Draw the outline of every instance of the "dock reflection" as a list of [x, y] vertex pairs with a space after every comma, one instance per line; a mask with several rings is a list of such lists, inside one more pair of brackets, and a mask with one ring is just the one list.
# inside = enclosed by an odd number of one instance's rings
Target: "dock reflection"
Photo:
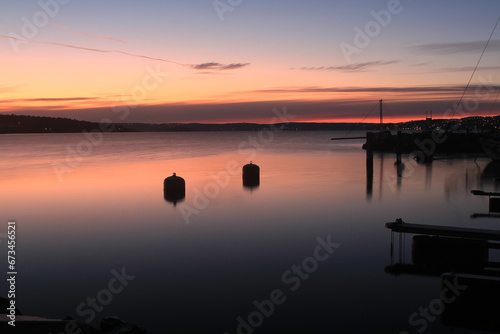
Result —
[[500, 298], [500, 277], [494, 277], [464, 274], [446, 273], [442, 275], [442, 287], [440, 299], [442, 307], [441, 322], [447, 326], [464, 328], [476, 330], [498, 332], [500, 329], [500, 306], [498, 302]]
[[490, 189], [495, 191], [500, 192], [500, 161], [491, 161], [482, 171], [480, 177], [480, 189]]
[[[418, 162], [413, 155], [409, 154], [398, 155], [394, 153], [370, 151], [366, 149], [366, 200], [370, 202], [376, 195], [380, 199], [388, 192], [400, 194], [406, 184], [413, 187], [422, 185], [422, 189], [427, 193], [436, 190], [436, 186], [443, 184], [445, 196], [448, 200], [464, 194], [468, 194], [471, 189], [487, 189], [493, 191], [500, 192], [500, 162], [480, 161], [476, 163], [471, 156], [465, 159], [461, 156], [436, 156], [432, 162]], [[462, 169], [456, 168], [457, 162], [463, 163]]]
[[[496, 301], [500, 300], [500, 262], [490, 262], [489, 253], [491, 249], [500, 249], [500, 231], [429, 225], [407, 224], [398, 219], [395, 223], [387, 223], [386, 227], [391, 229], [391, 265], [385, 267], [385, 272], [397, 276], [401, 275], [430, 276], [441, 277], [441, 294], [429, 303], [429, 309], [435, 316], [439, 316], [442, 323], [447, 326], [477, 330], [500, 331], [500, 304]], [[411, 250], [411, 263], [406, 263], [405, 252], [405, 233], [417, 234], [412, 237]], [[399, 233], [399, 241], [395, 244], [394, 233]]]

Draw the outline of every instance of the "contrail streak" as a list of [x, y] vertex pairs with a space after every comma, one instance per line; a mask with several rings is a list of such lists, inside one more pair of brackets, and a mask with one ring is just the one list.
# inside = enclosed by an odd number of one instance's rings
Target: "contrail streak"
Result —
[[0, 38], [8, 39], [18, 41], [24, 43], [32, 43], [46, 45], [50, 45], [80, 50], [103, 53], [115, 53], [125, 55], [131, 57], [140, 58], [169, 63], [188, 68], [196, 70], [210, 70], [214, 71], [233, 70], [245, 67], [251, 64], [249, 63], [239, 63], [223, 64], [216, 62], [212, 62], [197, 64], [187, 64], [181, 63], [174, 61], [161, 58], [131, 53], [119, 50], [112, 50], [100, 49], [77, 46], [69, 44], [54, 42], [30, 40], [6, 35], [0, 35]]
[[114, 41], [122, 43], [128, 44], [128, 42], [118, 39], [104, 36], [98, 36], [76, 31], [66, 26], [61, 25], [49, 22], [48, 24], [53, 26], [56, 27], [69, 30], [70, 31], [75, 34], [83, 35], [84, 36], [96, 39], [101, 39]]
[[0, 38], [11, 39], [27, 43], [27, 42], [32, 43], [46, 45], [51, 45], [69, 48], [81, 50], [88, 51], [103, 53], [116, 53], [126, 55], [131, 57], [142, 58], [175, 64], [180, 66], [192, 68], [192, 65], [179, 63], [174, 61], [168, 60], [161, 58], [151, 57], [143, 55], [134, 54], [118, 50], [105, 50], [92, 48], [88, 48], [79, 46], [54, 42], [41, 41], [29, 40], [17, 38], [12, 36], [0, 35]]

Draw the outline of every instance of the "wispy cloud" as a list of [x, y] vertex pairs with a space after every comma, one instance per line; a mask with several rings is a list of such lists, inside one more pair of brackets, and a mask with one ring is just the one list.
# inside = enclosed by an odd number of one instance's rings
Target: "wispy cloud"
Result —
[[250, 65], [250, 63], [239, 63], [223, 64], [216, 62], [208, 62], [206, 63], [205, 63], [190, 65], [193, 69], [200, 70], [215, 70], [219, 71], [224, 70], [230, 70], [237, 69]]
[[[287, 87], [261, 90], [254, 91], [261, 93], [354, 93], [363, 92], [367, 93], [374, 92], [401, 93], [448, 93], [461, 92], [466, 87], [462, 86], [441, 86], [437, 87], [431, 86], [417, 86], [413, 87]], [[475, 86], [469, 86], [469, 89], [475, 89]], [[477, 86], [478, 88], [484, 88], [484, 86]]]
[[[434, 96], [454, 94], [463, 92], [465, 86], [456, 85], [452, 86], [426, 86], [404, 87], [286, 87], [270, 89], [265, 89], [253, 91], [255, 93], [267, 93], [272, 94], [291, 93], [295, 94], [308, 93], [372, 93], [374, 92], [381, 93], [420, 94], [429, 94]], [[484, 90], [486, 86], [480, 85], [470, 85], [468, 89], [469, 91], [480, 90]], [[489, 89], [499, 90], [500, 86], [492, 85]]]
[[[463, 67], [450, 67], [433, 70], [433, 72], [473, 72], [475, 69], [475, 67], [470, 66], [467, 66]], [[500, 66], [485, 66], [481, 67], [478, 67], [477, 70], [491, 71], [500, 69]]]
[[101, 36], [93, 35], [77, 31], [70, 28], [66, 26], [61, 25], [50, 22], [48, 24], [55, 27], [68, 30], [75, 34], [77, 34], [88, 37], [96, 39], [100, 39], [113, 41], [127, 44], [128, 42], [119, 39], [103, 36]]
[[379, 61], [361, 62], [355, 63], [339, 66], [332, 66], [310, 67], [302, 67], [297, 69], [303, 70], [314, 71], [339, 71], [356, 72], [365, 71], [375, 67], [383, 66], [393, 64], [400, 62], [399, 60], [390, 60], [388, 61]]
[[[14, 85], [10, 86], [0, 86], [0, 93], [8, 93], [13, 92], [18, 90], [18, 88], [22, 85]], [[1, 103], [1, 99], [0, 101]]]
[[[412, 51], [422, 53], [428, 53], [441, 55], [450, 54], [472, 52], [479, 52], [483, 50], [487, 42], [486, 40], [482, 41], [459, 42], [453, 43], [434, 43], [424, 44], [415, 46], [408, 48]], [[487, 51], [500, 51], [500, 40], [491, 40], [488, 44]]]
[[174, 64], [192, 69], [199, 70], [229, 70], [238, 69], [249, 65], [249, 63], [239, 63], [223, 64], [216, 62], [212, 62], [197, 64], [186, 64], [162, 58], [154, 57], [143, 55], [130, 53], [119, 50], [111, 49], [111, 50], [91, 48], [84, 47], [68, 44], [53, 42], [43, 41], [27, 40], [5, 35], [0, 35], [0, 38], [15, 40], [24, 43], [32, 43], [45, 45], [49, 45], [68, 48], [86, 51], [102, 53], [115, 53], [137, 58], [150, 59], [148, 60], [159, 61]]
[[431, 62], [420, 62], [422, 63], [417, 63], [410, 66], [418, 67], [425, 66], [432, 64], [431, 63]]
[[40, 98], [18, 99], [4, 99], [0, 100], [0, 103], [4, 103], [23, 102], [56, 102], [65, 101], [63, 102], [72, 101], [85, 101], [100, 100], [100, 98], [94, 97], [69, 97], [65, 98]]

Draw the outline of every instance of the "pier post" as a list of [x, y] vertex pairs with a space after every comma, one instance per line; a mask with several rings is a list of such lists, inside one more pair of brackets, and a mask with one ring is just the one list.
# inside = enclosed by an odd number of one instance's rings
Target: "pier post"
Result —
[[373, 186], [373, 145], [372, 147], [373, 141], [373, 133], [371, 132], [367, 132], [366, 137], [366, 162], [367, 184], [367, 199], [371, 198], [372, 194]]

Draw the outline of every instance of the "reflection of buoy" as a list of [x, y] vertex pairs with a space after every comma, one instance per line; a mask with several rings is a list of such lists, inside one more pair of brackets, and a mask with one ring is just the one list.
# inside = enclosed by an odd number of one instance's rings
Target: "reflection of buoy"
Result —
[[185, 198], [185, 180], [181, 177], [176, 176], [176, 173], [173, 173], [173, 175], [164, 179], [164, 196], [165, 200], [169, 201], [174, 203], [174, 205], [179, 201]]
[[259, 185], [260, 183], [260, 167], [250, 162], [250, 163], [243, 166], [242, 176], [243, 178], [243, 185], [246, 187], [254, 187]]

